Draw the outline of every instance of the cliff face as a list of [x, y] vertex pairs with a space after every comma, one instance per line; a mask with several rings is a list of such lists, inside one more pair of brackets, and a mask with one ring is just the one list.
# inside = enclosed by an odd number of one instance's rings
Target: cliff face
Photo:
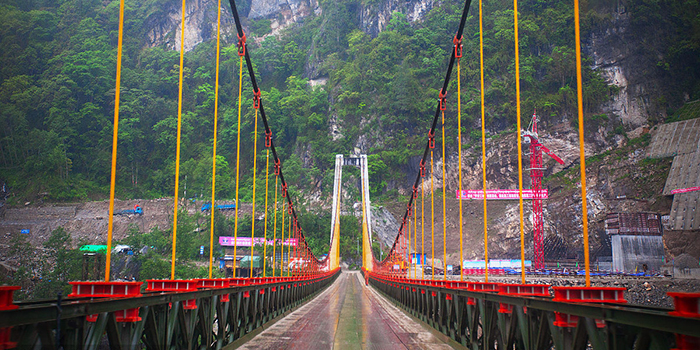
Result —
[[[199, 44], [216, 38], [217, 22], [217, 0], [194, 0], [186, 2], [185, 21], [185, 38], [184, 47], [186, 52], [191, 50]], [[150, 16], [146, 25], [148, 29], [147, 34], [147, 45], [153, 47], [163, 45], [171, 49], [179, 51], [181, 44], [181, 26], [182, 10], [181, 3], [176, 1], [170, 1], [163, 4], [162, 10]], [[236, 37], [233, 21], [227, 4], [222, 6], [222, 35], [225, 39], [231, 36]]]
[[[313, 14], [319, 15], [323, 11], [318, 0], [253, 0], [248, 4], [239, 4], [239, 14], [245, 19], [255, 20], [266, 19], [271, 21], [271, 29], [275, 32], [296, 23]], [[435, 5], [435, 0], [411, 0], [407, 1], [387, 0], [360, 6], [358, 20], [360, 28], [374, 38], [386, 28], [393, 12], [397, 11], [405, 14], [410, 23], [419, 20]], [[185, 51], [189, 51], [201, 42], [213, 39], [216, 35], [217, 2], [213, 0], [193, 0], [186, 3]], [[179, 50], [180, 42], [181, 6], [179, 1], [172, 1], [162, 4], [163, 8], [150, 18], [148, 37], [148, 46], [154, 46], [165, 45], [172, 49]], [[233, 34], [233, 24], [228, 4], [223, 4], [222, 9], [222, 27], [226, 36]]]
[[630, 14], [624, 5], [618, 5], [611, 14], [611, 20], [604, 26], [593, 32], [584, 45], [587, 52], [593, 61], [593, 67], [601, 72], [603, 76], [609, 84], [619, 87], [619, 93], [601, 108], [603, 112], [618, 116], [625, 126], [632, 129], [645, 125], [651, 114], [664, 113], [656, 109], [652, 102], [658, 90], [659, 81], [664, 79], [655, 69], [657, 62], [651, 62], [648, 56], [639, 54], [638, 50], [640, 42], [639, 34], [630, 31]]
[[[587, 200], [590, 243], [592, 258], [610, 255], [610, 242], [604, 231], [604, 222], [607, 212], [659, 212], [667, 215], [671, 207], [671, 200], [661, 194], [671, 163], [669, 158], [650, 160], [645, 157], [649, 134], [639, 138], [624, 142], [618, 147], [605, 142], [591, 142], [587, 144]], [[545, 258], [551, 260], [582, 257], [582, 208], [577, 134], [573, 129], [563, 134], [543, 130], [541, 142], [564, 160], [565, 165], [560, 165], [544, 154], [545, 177], [541, 185], [549, 190], [549, 198], [543, 201]], [[446, 229], [448, 263], [459, 262], [459, 202], [455, 198], [458, 174], [457, 157], [448, 158], [446, 184], [446, 222], [443, 226], [442, 179], [438, 170], [433, 178], [427, 176], [422, 184], [425, 198], [424, 208], [418, 207], [418, 212], [425, 210], [425, 232], [422, 231], [420, 213], [418, 220], [419, 248], [421, 234], [425, 235], [425, 247], [432, 247], [433, 228], [435, 233], [435, 249], [441, 257], [443, 250], [443, 227]], [[488, 204], [488, 221], [489, 255], [495, 258], [520, 258], [520, 226], [519, 205], [517, 200], [490, 200]], [[488, 139], [486, 168], [488, 189], [518, 189], [517, 151], [515, 135], [511, 133]], [[483, 204], [479, 199], [462, 202], [462, 234], [464, 238], [463, 259], [477, 259], [483, 256]], [[472, 147], [463, 151], [463, 189], [482, 189], [481, 149]], [[524, 227], [526, 256], [532, 256], [533, 215], [531, 203], [524, 201]], [[406, 209], [406, 202], [386, 203], [387, 208], [397, 219], [398, 225]], [[529, 156], [523, 156], [523, 187], [530, 188]], [[390, 231], [377, 230], [383, 243], [395, 237], [398, 228]], [[432, 179], [435, 193], [434, 215], [430, 200], [430, 183]], [[373, 221], [375, 227], [391, 220]], [[442, 166], [438, 161], [436, 170]], [[434, 227], [430, 224], [434, 217]]]
[[360, 15], [360, 28], [371, 36], [376, 37], [379, 33], [385, 29], [391, 17], [392, 13], [397, 11], [403, 13], [410, 22], [414, 22], [420, 20], [432, 9], [436, 2], [433, 0], [410, 0], [406, 1], [392, 0], [386, 0], [373, 4], [365, 5], [361, 8]]
[[[607, 243], [602, 233], [605, 214], [614, 211], [649, 211], [668, 212], [670, 205], [660, 194], [669, 164], [665, 161], [648, 163], [644, 156], [645, 142], [626, 143], [646, 133], [649, 122], [665, 118], [664, 110], [657, 102], [669, 77], [656, 67], [659, 51], [642, 44], [648, 41], [660, 41], [664, 31], [660, 31], [651, 39], [645, 33], [632, 30], [631, 16], [623, 3], [606, 9], [603, 18], [583, 41], [583, 52], [608, 83], [619, 87], [618, 92], [595, 112], [608, 115], [610, 120], [586, 122], [586, 157], [598, 156], [588, 163], [588, 203], [592, 242], [596, 249], [606, 250]], [[566, 162], [561, 166], [545, 156], [546, 177], [542, 184], [551, 191], [544, 209], [546, 245], [549, 258], [564, 258], [581, 252], [582, 214], [578, 170], [579, 156], [577, 131], [566, 117], [543, 127], [540, 141]], [[386, 28], [393, 12], [400, 11], [410, 22], [419, 21], [438, 2], [433, 0], [380, 0], [361, 4], [356, 21], [362, 30], [374, 37]], [[270, 19], [273, 32], [323, 12], [318, 0], [253, 0], [244, 14], [244, 21]], [[516, 136], [512, 134], [491, 137], [487, 143], [487, 187], [491, 189], [505, 189], [518, 187]], [[517, 202], [495, 203], [489, 214], [492, 240], [489, 248], [507, 258], [519, 254], [519, 212]], [[212, 0], [188, 1], [185, 39], [185, 49], [190, 50], [200, 42], [212, 39], [216, 32], [216, 3]], [[162, 13], [167, 15], [154, 16], [149, 45], [166, 45], [175, 49], [179, 48], [180, 9], [177, 2], [171, 2]], [[458, 227], [453, 224], [458, 217], [454, 192], [458, 187], [457, 155], [454, 149], [447, 157], [447, 192], [452, 200], [446, 226], [450, 238], [458, 233]], [[473, 147], [463, 151], [463, 189], [481, 189], [481, 150]], [[375, 227], [380, 225], [391, 226], [386, 230], [375, 230], [384, 245], [390, 245], [398, 226], [388, 213], [399, 219], [405, 210], [405, 203], [398, 203], [395, 208], [379, 209], [373, 213]], [[482, 214], [479, 203], [470, 203], [463, 209], [470, 222], [466, 235], [478, 241], [482, 229], [479, 223]], [[390, 185], [406, 196], [418, 170], [418, 159], [413, 159], [405, 169], [396, 169], [407, 174], [405, 183]], [[361, 136], [353, 142], [355, 147], [367, 150], [381, 145], [381, 138]], [[235, 39], [228, 7], [224, 7], [224, 33]], [[532, 220], [528, 203], [525, 209], [526, 240], [531, 243]], [[310, 189], [309, 201], [324, 207], [330, 206], [319, 195], [319, 190]], [[471, 244], [465, 251], [465, 258], [477, 257], [483, 252], [479, 245]], [[317, 77], [317, 58], [309, 57], [307, 76]], [[438, 208], [436, 219], [437, 235], [442, 236], [442, 209]], [[341, 138], [337, 125], [331, 123], [330, 130], [336, 139]], [[523, 172], [524, 188], [530, 187], [529, 171]], [[441, 192], [442, 179], [433, 178], [435, 189]], [[614, 130], [620, 125], [624, 126], [627, 138]], [[449, 242], [448, 251], [455, 255], [454, 242]], [[308, 147], [298, 147], [299, 152], [308, 153]], [[431, 182], [427, 181], [422, 184], [427, 190]], [[437, 159], [436, 168], [440, 167], [443, 160]], [[529, 158], [524, 157], [523, 164], [529, 164]], [[528, 242], [526, 250], [531, 251], [532, 244]], [[640, 53], [644, 46], [648, 52]]]
[[[606, 19], [600, 23], [582, 43], [584, 54], [592, 59], [592, 67], [600, 72], [607, 82], [618, 87], [620, 91], [600, 108], [599, 112], [614, 116], [630, 131], [646, 125], [649, 119], [658, 120], [667, 117], [657, 101], [663, 97], [662, 87], [668, 83], [668, 75], [662, 70], [657, 68], [657, 62], [662, 56], [659, 45], [648, 47], [647, 33], [640, 34], [630, 29], [631, 23], [630, 14], [623, 3], [604, 9]], [[319, 15], [323, 11], [318, 0], [254, 0], [238, 5], [246, 27], [248, 20], [269, 19], [274, 33], [313, 14]], [[437, 4], [435, 0], [383, 0], [359, 5], [357, 22], [360, 28], [374, 38], [386, 28], [393, 12], [402, 12], [410, 22], [419, 21]], [[215, 39], [216, 33], [216, 0], [194, 0], [187, 2], [185, 26], [185, 50], [189, 51], [202, 42]], [[149, 17], [147, 45], [152, 47], [162, 45], [179, 51], [180, 43], [181, 5], [179, 1], [170, 1], [163, 4], [161, 9]], [[222, 8], [222, 33], [224, 40], [236, 38], [229, 7], [226, 3]], [[654, 41], [663, 42], [664, 30], [659, 30]], [[310, 78], [316, 78], [317, 69], [306, 69]], [[316, 58], [310, 57], [307, 66], [317, 66], [319, 62], [311, 62]]]
[[[277, 31], [315, 13], [320, 14], [319, 0], [253, 0], [248, 4], [243, 2], [238, 5], [239, 14], [242, 18], [246, 30], [248, 20], [270, 19], [272, 30]], [[216, 38], [217, 14], [217, 0], [193, 0], [186, 3], [185, 24], [185, 52], [190, 51], [199, 44]], [[149, 17], [147, 25], [148, 31], [147, 45], [151, 47], [163, 45], [178, 52], [180, 47], [182, 6], [180, 1], [170, 1], [163, 4], [161, 9]], [[222, 35], [225, 41], [230, 41], [236, 39], [235, 26], [228, 3], [222, 3]]]
[[312, 14], [320, 14], [321, 10], [318, 0], [254, 0], [252, 2], [248, 18], [252, 20], [263, 19], [271, 19], [271, 29], [277, 30], [298, 22], [304, 18]]

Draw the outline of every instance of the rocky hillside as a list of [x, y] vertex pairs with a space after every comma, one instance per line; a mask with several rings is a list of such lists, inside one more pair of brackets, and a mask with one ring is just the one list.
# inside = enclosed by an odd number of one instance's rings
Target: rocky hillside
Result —
[[[100, 201], [74, 204], [27, 203], [24, 208], [8, 208], [0, 219], [0, 244], [6, 248], [11, 236], [22, 230], [29, 230], [28, 238], [33, 245], [42, 246], [55, 228], [62, 227], [72, 236], [74, 245], [83, 242], [93, 242], [89, 244], [104, 244], [107, 240], [107, 232], [109, 205], [109, 201]], [[141, 206], [143, 210], [143, 215], [114, 215], [113, 240], [122, 240], [128, 235], [132, 227], [143, 233], [148, 232], [155, 228], [166, 230], [172, 227], [173, 215], [173, 202], [171, 198], [163, 198], [154, 200], [115, 200], [115, 212], [126, 209], [130, 209], [137, 205]], [[182, 200], [179, 207], [192, 215], [200, 212], [203, 201], [190, 202]], [[238, 214], [250, 216], [252, 205], [243, 202]], [[233, 215], [235, 211], [221, 211], [225, 218]]]
[[[405, 208], [404, 200], [418, 171], [419, 159], [462, 8], [461, 2], [424, 0], [253, 0], [237, 2], [263, 93], [265, 106], [294, 196], [315, 212], [329, 209], [333, 155], [357, 151], [369, 155], [371, 196], [397, 218]], [[11, 189], [5, 218], [6, 226], [23, 216], [23, 203], [45, 197], [51, 203], [104, 198], [107, 194], [113, 105], [116, 18], [114, 1], [67, 1], [60, 5], [45, 3], [9, 5], [1, 8], [0, 34], [18, 48], [0, 56], [0, 140], [0, 175]], [[604, 213], [616, 210], [668, 212], [669, 202], [658, 193], [669, 162], [644, 158], [648, 130], [667, 119], [686, 101], [699, 98], [699, 71], [697, 1], [588, 1], [582, 10], [583, 24], [585, 135], [587, 145], [590, 215], [597, 247], [605, 247], [604, 238], [598, 239]], [[122, 198], [160, 198], [174, 193], [174, 140], [178, 99], [177, 73], [181, 2], [171, 0], [161, 3], [147, 2], [129, 9], [124, 62], [125, 66], [116, 193]], [[522, 1], [521, 8], [522, 119], [526, 125], [532, 110], [539, 111], [542, 142], [566, 162], [562, 167], [548, 159], [545, 183], [552, 195], [545, 205], [546, 235], [552, 238], [552, 254], [572, 256], [579, 250], [580, 212], [577, 183], [578, 150], [572, 16], [568, 1]], [[189, 194], [195, 196], [209, 192], [213, 104], [214, 56], [217, 3], [211, 0], [187, 1], [186, 16], [182, 180], [189, 179]], [[487, 187], [515, 188], [517, 183], [512, 11], [512, 2], [501, 0], [485, 3], [487, 150]], [[480, 189], [480, 120], [476, 7], [475, 3], [465, 28], [462, 103], [464, 189]], [[245, 98], [240, 169], [234, 169], [237, 162], [236, 94], [220, 95], [219, 156], [219, 198], [232, 198], [236, 171], [242, 173], [241, 202], [252, 198], [252, 108]], [[448, 180], [433, 179], [436, 189], [448, 190], [448, 214], [455, 212], [454, 192], [457, 188], [455, 83], [449, 89], [447, 156], [436, 155], [437, 166], [446, 164]], [[494, 251], [511, 256], [517, 239], [517, 210], [511, 202], [496, 202], [490, 220]], [[224, 5], [221, 91], [238, 91], [233, 24], [228, 4]], [[479, 241], [479, 203], [466, 203], [469, 238]], [[77, 233], [104, 229], [98, 215], [88, 210], [84, 218], [95, 225], [74, 227]], [[347, 204], [358, 200], [358, 190], [351, 185], [344, 190]], [[52, 210], [37, 214], [36, 226], [55, 216]], [[442, 231], [442, 207], [437, 208], [436, 234]], [[391, 221], [386, 212], [377, 212], [378, 226]], [[478, 245], [472, 244], [465, 256], [480, 256]], [[142, 229], [168, 221], [153, 217]], [[446, 228], [454, 238], [454, 220], [451, 216]], [[380, 235], [386, 244], [395, 226]], [[79, 205], [69, 214], [81, 218]], [[250, 97], [250, 86], [244, 82], [245, 95]]]
[[[587, 159], [588, 208], [592, 251], [594, 256], [610, 256], [610, 244], [604, 232], [604, 219], [608, 212], [639, 212], [650, 211], [668, 214], [671, 208], [671, 199], [661, 194], [671, 164], [670, 159], [647, 159], [644, 152], [649, 143], [650, 135], [644, 134], [638, 138], [621, 141], [620, 147], [612, 146], [609, 150], [600, 149], [605, 145], [592, 142], [589, 147], [600, 151]], [[541, 140], [566, 162], [563, 167], [550, 159], [545, 162], [547, 169], [542, 185], [549, 189], [549, 199], [544, 200], [545, 258], [555, 260], [580, 258], [583, 250], [581, 208], [577, 140], [558, 135]], [[494, 201], [488, 201], [489, 255], [495, 258], [519, 258], [519, 209], [517, 201]], [[517, 188], [517, 164], [515, 138], [512, 133], [491, 138], [487, 144], [487, 188], [492, 189]], [[475, 259], [483, 256], [483, 210], [481, 201], [464, 201], [463, 210], [464, 259]], [[448, 163], [447, 191], [447, 252], [450, 257], [448, 261], [457, 263], [459, 250], [459, 203], [454, 196], [457, 185], [456, 159]], [[464, 155], [463, 163], [464, 189], [481, 189], [481, 173], [480, 150], [472, 146]], [[436, 173], [435, 184], [435, 232], [436, 254], [442, 255], [443, 221], [441, 175]], [[532, 255], [532, 220], [530, 204], [526, 200], [524, 209], [525, 219], [526, 254]], [[431, 247], [429, 180], [423, 183], [426, 192], [424, 205], [426, 209], [425, 247]], [[401, 218], [405, 211], [405, 201], [386, 205], [396, 218]], [[382, 244], [395, 236], [395, 231], [386, 232]], [[523, 174], [525, 188], [529, 186], [529, 174], [526, 170]], [[417, 228], [420, 238], [422, 230], [420, 215]], [[383, 225], [375, 220], [375, 227]], [[524, 159], [525, 165], [530, 159]]]

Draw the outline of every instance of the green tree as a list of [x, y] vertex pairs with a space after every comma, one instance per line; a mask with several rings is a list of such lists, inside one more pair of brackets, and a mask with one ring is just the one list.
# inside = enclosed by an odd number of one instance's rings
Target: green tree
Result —
[[35, 292], [34, 297], [39, 298], [54, 298], [60, 291], [65, 297], [70, 291], [69, 281], [76, 281], [80, 279], [82, 254], [79, 250], [71, 248], [72, 242], [70, 234], [65, 231], [61, 226], [52, 231], [51, 235], [44, 245], [46, 255], [43, 262], [41, 280], [37, 286]]

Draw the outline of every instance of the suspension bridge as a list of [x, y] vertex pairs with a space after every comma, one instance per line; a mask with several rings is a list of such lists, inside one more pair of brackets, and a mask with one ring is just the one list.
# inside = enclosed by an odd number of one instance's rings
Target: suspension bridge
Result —
[[[479, 33], [481, 48], [481, 117], [485, 266], [469, 276], [462, 267], [458, 278], [448, 278], [446, 271], [437, 274], [436, 257], [446, 262], [446, 186], [435, 186], [436, 179], [445, 185], [445, 161], [435, 162], [446, 158], [446, 113], [448, 84], [454, 77], [457, 85], [456, 101], [457, 121], [459, 188], [462, 192], [461, 62], [463, 30], [472, 2], [467, 0], [453, 42], [445, 79], [437, 97], [435, 115], [425, 136], [425, 148], [407, 206], [389, 253], [382, 260], [373, 255], [367, 157], [336, 157], [329, 252], [319, 259], [309, 247], [299, 221], [270, 128], [235, 1], [229, 2], [238, 38], [239, 72], [236, 202], [239, 194], [240, 134], [244, 65], [251, 81], [254, 113], [254, 158], [257, 163], [258, 134], [265, 142], [265, 213], [274, 212], [272, 245], [268, 247], [267, 219], [263, 232], [264, 257], [272, 249], [271, 272], [263, 263], [263, 277], [253, 277], [253, 248], [250, 255], [251, 267], [244, 276], [233, 263], [234, 278], [212, 278], [214, 217], [212, 213], [209, 254], [209, 279], [178, 280], [175, 271], [176, 256], [185, 17], [185, 4], [183, 0], [179, 76], [179, 94], [172, 246], [171, 278], [136, 282], [110, 281], [110, 275], [119, 113], [124, 0], [120, 8], [107, 256], [104, 281], [71, 281], [72, 293], [63, 299], [13, 302], [13, 293], [20, 287], [0, 286], [0, 349], [275, 349], [282, 348], [305, 349], [431, 349], [454, 348], [487, 349], [700, 349], [700, 293], [673, 293], [675, 310], [627, 305], [624, 288], [591, 287], [588, 242], [586, 200], [582, 201], [585, 262], [585, 287], [559, 287], [530, 283], [524, 248], [522, 157], [518, 157], [521, 259], [519, 283], [501, 283], [489, 281], [488, 247], [483, 50], [483, 33]], [[340, 271], [340, 237], [343, 232], [340, 221], [342, 166], [360, 167], [362, 204], [362, 267], [360, 272]], [[535, 219], [534, 269], [541, 268], [542, 220], [541, 206], [542, 152], [559, 159], [538, 141], [536, 117], [531, 128], [521, 134], [517, 0], [514, 5], [518, 154], [522, 154], [521, 141], [530, 143]], [[574, 5], [582, 199], [586, 197], [586, 189], [578, 1]], [[211, 204], [215, 202], [219, 64], [222, 6], [219, 0], [218, 12]], [[435, 252], [435, 206], [442, 207], [442, 252]], [[254, 222], [250, 233], [238, 231], [238, 208], [236, 204], [234, 239], [249, 237], [253, 246], [256, 230]], [[426, 261], [426, 235], [430, 235], [431, 272], [427, 273], [421, 267]], [[462, 209], [460, 200], [459, 221], [459, 252], [463, 256]], [[256, 162], [253, 166], [253, 221], [255, 216]], [[274, 177], [274, 200], [269, 199], [270, 175]], [[480, 29], [483, 9], [479, 0]], [[278, 222], [283, 236], [276, 237]]]

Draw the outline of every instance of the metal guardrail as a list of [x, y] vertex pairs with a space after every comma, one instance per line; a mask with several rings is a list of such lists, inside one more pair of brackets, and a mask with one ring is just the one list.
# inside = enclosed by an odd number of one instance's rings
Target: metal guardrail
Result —
[[[21, 303], [19, 309], [0, 311], [0, 348], [33, 349], [95, 349], [99, 348], [120, 349], [211, 349], [233, 348], [241, 342], [245, 336], [256, 332], [264, 325], [272, 322], [294, 309], [333, 282], [341, 271], [337, 269], [323, 275], [300, 277], [285, 277], [251, 280], [251, 284], [219, 289], [204, 289], [188, 292], [165, 292], [147, 293], [142, 296], [130, 298], [76, 299], [55, 300], [39, 303]], [[138, 308], [139, 321], [132, 322], [117, 322], [117, 316], [122, 310]], [[196, 299], [196, 309], [183, 309], [187, 301]], [[90, 315], [97, 315], [96, 321], [89, 322]]]
[[[376, 274], [362, 270], [366, 280], [410, 314], [470, 349], [670, 349], [673, 344], [682, 349], [696, 349], [693, 337], [700, 337], [700, 318], [693, 318], [674, 316], [668, 313], [674, 310], [635, 306], [603, 304], [558, 302], [549, 297], [510, 296], [486, 292], [476, 292], [465, 290], [466, 282], [415, 280]], [[564, 327], [556, 326], [558, 318], [571, 315], [574, 322]], [[682, 343], [690, 341], [691, 347], [683, 347]]]

